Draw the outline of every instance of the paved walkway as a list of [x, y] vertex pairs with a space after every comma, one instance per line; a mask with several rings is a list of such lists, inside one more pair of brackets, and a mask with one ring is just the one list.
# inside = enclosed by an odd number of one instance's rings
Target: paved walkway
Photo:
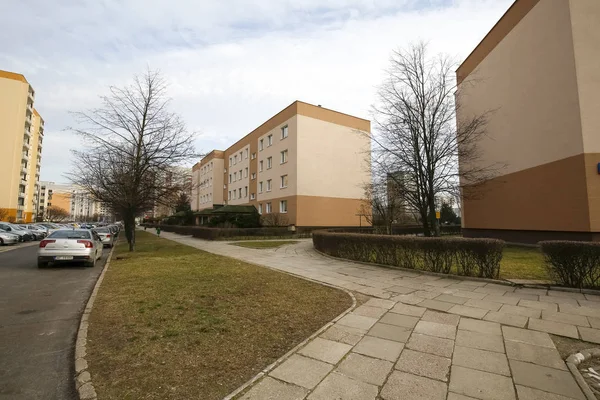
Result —
[[165, 232], [161, 236], [204, 250], [285, 271], [374, 297], [351, 312], [272, 371], [241, 397], [245, 400], [285, 399], [366, 399], [426, 399], [455, 400], [482, 399], [561, 400], [585, 398], [556, 349], [548, 333], [600, 343], [600, 297], [595, 296], [541, 289], [520, 289], [508, 286], [432, 276], [330, 259], [315, 252], [309, 240], [272, 250], [253, 250], [230, 245], [224, 242], [210, 242]]

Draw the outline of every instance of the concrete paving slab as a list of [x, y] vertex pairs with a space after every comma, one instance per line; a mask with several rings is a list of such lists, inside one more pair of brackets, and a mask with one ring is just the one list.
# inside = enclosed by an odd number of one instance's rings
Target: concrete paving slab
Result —
[[379, 322], [374, 325], [368, 333], [368, 335], [404, 343], [408, 340], [408, 339], [413, 331], [409, 328], [386, 324]]
[[405, 287], [403, 286], [396, 285], [385, 289], [388, 291], [392, 292], [396, 294], [408, 294], [412, 293], [416, 291], [416, 289], [412, 288]]
[[471, 318], [477, 318], [481, 319], [487, 314], [488, 310], [484, 309], [471, 307], [460, 305], [456, 305], [447, 311], [451, 313]]
[[483, 320], [499, 323], [503, 325], [508, 325], [523, 328], [525, 327], [528, 321], [528, 317], [521, 316], [499, 312], [488, 312]]
[[453, 366], [452, 368], [449, 389], [452, 392], [479, 399], [492, 400], [516, 400], [515, 392], [512, 381], [509, 377], [459, 366]]
[[378, 322], [407, 328], [411, 329], [415, 327], [420, 318], [411, 316], [399, 314], [391, 312], [386, 313]]
[[585, 300], [585, 298], [584, 294], [580, 293], [566, 291], [554, 290], [549, 290], [547, 294], [547, 296], [552, 297], [557, 297], [574, 299], [579, 300]]
[[454, 306], [454, 304], [435, 300], [426, 299], [418, 304], [422, 307], [425, 307], [429, 309], [432, 309], [440, 311], [447, 311]]
[[454, 345], [454, 341], [449, 339], [439, 338], [431, 336], [413, 333], [406, 345], [406, 348], [422, 352], [424, 352], [448, 358], [452, 356]]
[[384, 360], [368, 357], [355, 353], [351, 353], [345, 358], [336, 370], [336, 372], [361, 381], [379, 386], [382, 386], [393, 367], [393, 363]]
[[578, 329], [581, 336], [581, 339], [588, 342], [596, 343], [600, 343], [600, 330], [596, 329], [581, 327], [578, 328]]
[[426, 308], [415, 306], [399, 303], [392, 308], [391, 308], [390, 312], [398, 313], [399, 314], [417, 317], [421, 317], [427, 310]]
[[381, 391], [381, 397], [385, 400], [421, 400], [425, 399], [432, 400], [446, 400], [447, 392], [447, 388], [445, 383], [419, 376], [414, 375], [399, 371], [394, 371], [391, 375]]
[[420, 320], [416, 325], [413, 332], [432, 336], [450, 339], [454, 339], [456, 336], [456, 327], [452, 325], [443, 324]]
[[456, 345], [465, 347], [502, 353], [504, 353], [504, 345], [501, 336], [492, 335], [469, 331], [459, 330], [456, 339]]
[[585, 397], [570, 372], [555, 369], [514, 360], [509, 360], [515, 384], [534, 388], [540, 390], [573, 398], [579, 400], [585, 400]]
[[347, 327], [342, 325], [335, 324], [327, 330], [322, 334], [320, 336], [321, 338], [336, 341], [350, 345], [355, 345], [365, 334], [363, 330], [359, 330], [354, 328]]
[[388, 310], [384, 308], [367, 306], [363, 305], [358, 307], [353, 311], [354, 314], [369, 317], [375, 318], [379, 318], [387, 312]]
[[452, 365], [456, 365], [464, 367], [493, 373], [508, 376], [510, 376], [510, 371], [507, 358], [505, 354], [494, 352], [464, 347], [462, 346], [455, 346], [452, 361]]
[[592, 328], [596, 329], [600, 329], [600, 318], [588, 317], [586, 317], [588, 321]]
[[573, 338], [578, 339], [579, 337], [577, 329], [575, 325], [566, 324], [558, 322], [551, 321], [539, 319], [530, 318], [529, 320], [528, 329], [533, 330], [546, 332], [561, 336], [569, 337]]
[[423, 301], [425, 300], [425, 298], [419, 297], [413, 294], [407, 294], [409, 295], [404, 295], [396, 296], [391, 298], [392, 301], [400, 302], [406, 304], [414, 305], [419, 304]]
[[[500, 303], [500, 305], [505, 304], [516, 306], [521, 299], [517, 297], [504, 296], [500, 295], [488, 294], [483, 300], [494, 303]], [[497, 311], [499, 310], [495, 310], [493, 311]]]
[[442, 294], [443, 294], [441, 290], [431, 288], [433, 289], [427, 290], [419, 290], [414, 293], [414, 295], [430, 300]]
[[459, 304], [461, 305], [465, 303], [468, 299], [468, 298], [463, 297], [459, 297], [447, 294], [441, 294], [435, 298], [435, 300], [442, 301], [455, 304]]
[[372, 298], [365, 303], [363, 304], [366, 306], [383, 308], [388, 309], [390, 309], [396, 305], [396, 302], [394, 301], [389, 300]]
[[567, 370], [565, 362], [561, 359], [560, 355], [556, 349], [547, 347], [537, 346], [530, 344], [508, 340], [506, 340], [505, 345], [507, 356], [510, 359], [516, 360], [563, 370]]
[[499, 323], [467, 318], [461, 318], [458, 328], [464, 330], [481, 333], [495, 335], [502, 335], [501, 327]]
[[266, 377], [250, 389], [240, 400], [303, 400], [308, 393], [308, 389], [303, 388], [295, 385], [284, 383], [269, 377]]
[[520, 400], [575, 400], [571, 397], [567, 397], [535, 389], [523, 386], [516, 385], [516, 389]]
[[468, 289], [461, 287], [461, 289], [457, 292], [453, 293], [453, 296], [459, 297], [463, 297], [473, 299], [478, 299], [480, 300], [485, 298], [489, 294], [482, 293], [478, 293], [470, 291], [468, 290], [472, 290], [472, 288]]
[[429, 310], [427, 310], [424, 314], [421, 319], [422, 321], [426, 321], [456, 326], [458, 325], [460, 319], [460, 315], [451, 314], [440, 312]]
[[395, 368], [401, 371], [407, 372], [416, 375], [422, 376], [444, 382], [448, 382], [448, 376], [450, 372], [450, 367], [451, 359], [408, 349], [404, 349], [397, 362]]
[[513, 306], [505, 304], [500, 308], [499, 312], [500, 312], [533, 318], [541, 318], [541, 310], [537, 309], [528, 308], [528, 307]]
[[577, 315], [550, 311], [546, 310], [542, 310], [542, 319], [557, 322], [574, 325], [586, 327], [590, 326], [588, 322], [588, 317]]
[[510, 340], [534, 345], [538, 346], [547, 347], [555, 349], [555, 345], [548, 334], [543, 332], [539, 332], [511, 327], [504, 326], [502, 327], [503, 335], [505, 340]]
[[378, 387], [358, 380], [353, 379], [337, 373], [332, 373], [323, 380], [308, 398], [308, 400], [330, 400], [334, 399], [353, 400], [375, 400], [378, 393]]
[[556, 303], [552, 303], [539, 301], [521, 300], [520, 300], [518, 304], [518, 306], [531, 308], [542, 310], [554, 311], [558, 311], [558, 307]]
[[323, 362], [294, 354], [271, 372], [269, 375], [280, 380], [300, 386], [309, 389], [314, 388], [326, 375], [330, 373], [333, 368], [333, 366]]
[[360, 354], [394, 362], [397, 360], [405, 344], [394, 341], [370, 336], [366, 336], [354, 347], [353, 351]]
[[337, 323], [338, 324], [360, 329], [367, 330], [371, 328], [371, 327], [379, 320], [375, 318], [358, 315], [350, 313], [340, 319]]
[[465, 306], [474, 307], [474, 308], [478, 308], [490, 311], [497, 311], [501, 308], [502, 304], [502, 303], [495, 302], [486, 300], [470, 299], [468, 301], [464, 303]]
[[477, 399], [459, 394], [458, 394], [450, 392], [448, 394], [447, 400], [477, 400]]
[[349, 352], [352, 347], [351, 345], [325, 339], [317, 337], [310, 342], [299, 351], [300, 354], [332, 364], [336, 364]]

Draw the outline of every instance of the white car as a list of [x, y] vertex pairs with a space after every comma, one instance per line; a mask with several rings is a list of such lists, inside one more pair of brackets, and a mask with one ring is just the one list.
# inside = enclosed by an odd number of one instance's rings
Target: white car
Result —
[[53, 232], [46, 238], [40, 242], [38, 252], [38, 268], [44, 268], [50, 263], [83, 262], [86, 267], [94, 267], [97, 260], [101, 258], [103, 249], [103, 243], [99, 236], [93, 231], [86, 229], [61, 229]]
[[4, 230], [0, 229], [0, 245], [18, 244], [19, 240], [19, 235], [13, 234]]

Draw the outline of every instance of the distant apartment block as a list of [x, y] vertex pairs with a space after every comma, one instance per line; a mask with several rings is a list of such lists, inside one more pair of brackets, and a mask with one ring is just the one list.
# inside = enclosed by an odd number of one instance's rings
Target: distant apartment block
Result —
[[68, 212], [71, 210], [71, 200], [73, 188], [71, 185], [62, 184], [58, 184], [54, 182], [46, 181], [41, 181], [39, 184], [39, 188], [37, 197], [38, 201], [36, 208], [36, 214], [39, 220], [43, 220], [45, 218], [47, 209], [51, 207], [61, 208]]
[[42, 146], [44, 134], [44, 121], [34, 107], [35, 95], [34, 90], [23, 75], [16, 73], [0, 70], [0, 209], [7, 211], [7, 220], [22, 222], [32, 222], [35, 218], [41, 163]]
[[480, 141], [483, 164], [499, 163], [505, 165], [497, 177], [488, 181], [476, 196], [465, 196], [462, 203], [464, 233], [468, 236], [496, 237], [519, 242], [534, 242], [545, 239], [600, 240], [600, 0], [517, 0], [457, 70], [459, 88], [457, 98], [459, 121], [491, 110], [486, 137]]
[[359, 210], [364, 194], [364, 185], [371, 181], [370, 155], [370, 121], [302, 102], [296, 101], [224, 151], [214, 150], [193, 167], [192, 210], [203, 210], [217, 204], [240, 205], [253, 205], [261, 215], [277, 213], [285, 215], [289, 225], [304, 226], [358, 226], [360, 222]]

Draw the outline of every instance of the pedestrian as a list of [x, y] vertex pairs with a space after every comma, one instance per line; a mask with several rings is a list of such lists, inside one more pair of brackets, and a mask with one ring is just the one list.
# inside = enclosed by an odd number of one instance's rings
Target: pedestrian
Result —
[[160, 227], [157, 227], [156, 230], [157, 235], [160, 236], [161, 231]]

